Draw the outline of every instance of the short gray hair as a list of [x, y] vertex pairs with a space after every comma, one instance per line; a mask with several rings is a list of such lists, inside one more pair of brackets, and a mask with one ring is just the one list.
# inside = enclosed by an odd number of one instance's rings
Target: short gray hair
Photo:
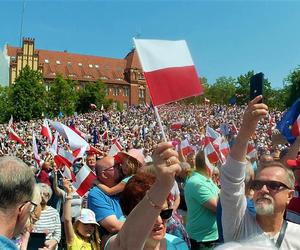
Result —
[[33, 192], [35, 181], [34, 176], [31, 170], [23, 161], [16, 157], [10, 156], [0, 157], [0, 208], [5, 209], [14, 207], [23, 202], [31, 200]]
[[49, 197], [48, 198], [50, 199], [53, 193], [53, 192], [50, 186], [44, 183], [38, 183], [38, 186], [40, 190], [40, 193], [49, 193]]

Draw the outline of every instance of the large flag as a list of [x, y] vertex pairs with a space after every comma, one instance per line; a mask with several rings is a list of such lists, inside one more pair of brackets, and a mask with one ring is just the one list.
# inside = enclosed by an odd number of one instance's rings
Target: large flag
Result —
[[76, 191], [80, 196], [84, 196], [89, 190], [92, 186], [93, 185], [93, 181], [96, 177], [96, 176], [93, 172], [88, 166], [85, 165], [81, 167], [76, 176], [76, 182], [72, 184], [75, 187]]
[[70, 128], [67, 126], [59, 122], [52, 122], [50, 121], [51, 126], [53, 126], [56, 130], [63, 138], [67, 139], [69, 144], [72, 151], [78, 150], [79, 149], [80, 150], [77, 156], [77, 157], [81, 157], [84, 155], [85, 151], [90, 149], [88, 142], [87, 142], [80, 136]]
[[134, 39], [135, 46], [142, 66], [151, 97], [153, 105], [156, 106], [172, 102], [189, 97], [203, 94], [203, 89], [199, 79], [187, 45], [184, 40], [178, 41], [154, 40], [138, 39]]
[[38, 165], [39, 167], [41, 163], [41, 159], [38, 153], [38, 148], [36, 142], [35, 134], [33, 132], [32, 138], [32, 142], [34, 157], [35, 160]]
[[41, 131], [41, 134], [48, 139], [48, 140], [51, 144], [53, 142], [53, 138], [52, 133], [49, 127], [49, 125], [47, 119], [44, 119]]
[[206, 128], [206, 135], [205, 135], [208, 139], [209, 141], [213, 143], [213, 142], [219, 138], [221, 138], [221, 137], [220, 133], [219, 133], [210, 127], [208, 125]]
[[13, 140], [23, 145], [25, 145], [25, 143], [17, 134], [10, 126], [8, 132], [8, 136], [11, 141], [12, 140]]
[[289, 143], [293, 143], [295, 140], [295, 135], [294, 137], [291, 130], [292, 128], [292, 126], [295, 122], [300, 113], [300, 98], [298, 98], [288, 110], [284, 114], [282, 118], [277, 124], [277, 128], [280, 132], [287, 140]]

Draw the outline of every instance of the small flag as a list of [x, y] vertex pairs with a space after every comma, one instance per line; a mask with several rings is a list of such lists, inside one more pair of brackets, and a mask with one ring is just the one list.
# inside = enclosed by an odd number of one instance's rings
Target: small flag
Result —
[[32, 139], [32, 144], [33, 148], [34, 158], [39, 167], [40, 167], [41, 159], [38, 153], [38, 148], [36, 142], [35, 134], [33, 132]]
[[52, 143], [53, 142], [53, 138], [52, 133], [49, 127], [49, 125], [47, 119], [44, 119], [41, 131], [41, 135], [42, 135], [47, 138], [50, 143]]
[[81, 197], [85, 195], [93, 185], [93, 181], [96, 177], [96, 176], [93, 172], [88, 166], [85, 165], [81, 167], [76, 176], [76, 182], [72, 184], [75, 187], [76, 191]]
[[13, 140], [19, 143], [20, 144], [25, 145], [25, 143], [16, 133], [10, 126], [9, 128], [9, 132], [8, 136], [10, 140]]
[[135, 46], [142, 66], [151, 97], [153, 105], [156, 106], [172, 102], [189, 97], [203, 94], [203, 90], [188, 48], [185, 40], [177, 41], [156, 40], [134, 39]]
[[108, 153], [108, 156], [114, 156], [116, 155], [123, 150], [123, 147], [122, 146], [117, 139], [113, 139], [115, 140], [112, 140], [112, 145]]

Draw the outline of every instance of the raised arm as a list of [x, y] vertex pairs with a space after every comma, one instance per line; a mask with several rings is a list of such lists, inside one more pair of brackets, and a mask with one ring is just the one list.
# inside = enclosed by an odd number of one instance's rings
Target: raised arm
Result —
[[58, 187], [57, 171], [57, 169], [52, 170], [54, 171], [53, 185], [53, 189], [56, 195], [56, 196], [61, 197], [63, 196], [63, 190]]
[[74, 236], [75, 234], [72, 223], [72, 222], [71, 201], [73, 197], [73, 190], [71, 187], [71, 182], [65, 178], [63, 180], [63, 184], [65, 189], [67, 193], [63, 207], [64, 228], [65, 232], [66, 242], [70, 244], [73, 242]]
[[[154, 223], [157, 218], [166, 199], [174, 182], [175, 173], [180, 171], [178, 156], [178, 153], [172, 149], [172, 142], [163, 142], [158, 145], [153, 155], [154, 164], [156, 172], [156, 181], [148, 192], [146, 196], [143, 198], [129, 215], [126, 220], [126, 221], [116, 237], [109, 242], [107, 249], [142, 249], [145, 242], [153, 227]], [[167, 167], [166, 163], [167, 159], [171, 165]], [[147, 216], [145, 216], [145, 211], [147, 211]]]
[[220, 197], [222, 208], [222, 222], [224, 230], [224, 240], [227, 241], [237, 240], [238, 231], [241, 230], [240, 227], [241, 223], [245, 216], [247, 203], [246, 202], [244, 180], [246, 164], [246, 153], [249, 139], [254, 134], [258, 122], [261, 117], [267, 114], [267, 105], [258, 102], [263, 97], [259, 96], [250, 102], [244, 114], [242, 125], [236, 139], [235, 143], [232, 147], [230, 154], [225, 164], [221, 169], [221, 192]]
[[292, 159], [296, 159], [298, 155], [298, 153], [300, 150], [300, 136], [298, 136], [295, 141], [290, 147], [286, 155], [284, 155], [280, 161], [285, 165], [287, 164], [287, 160]]
[[120, 193], [124, 190], [126, 183], [121, 181], [121, 182], [116, 185], [112, 187], [109, 187], [103, 184], [98, 181], [96, 185], [104, 192], [109, 195], [114, 195]]

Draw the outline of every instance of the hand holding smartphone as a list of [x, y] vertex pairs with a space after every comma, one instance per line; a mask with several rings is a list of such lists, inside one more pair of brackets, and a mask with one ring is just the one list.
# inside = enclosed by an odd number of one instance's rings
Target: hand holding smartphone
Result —
[[[263, 86], [264, 74], [261, 72], [254, 75], [250, 78], [250, 101], [254, 99], [256, 97], [263, 94]], [[262, 101], [261, 99], [260, 104]]]
[[27, 248], [27, 250], [36, 250], [45, 246], [46, 234], [44, 233], [32, 233], [34, 232], [30, 233], [30, 236]]

